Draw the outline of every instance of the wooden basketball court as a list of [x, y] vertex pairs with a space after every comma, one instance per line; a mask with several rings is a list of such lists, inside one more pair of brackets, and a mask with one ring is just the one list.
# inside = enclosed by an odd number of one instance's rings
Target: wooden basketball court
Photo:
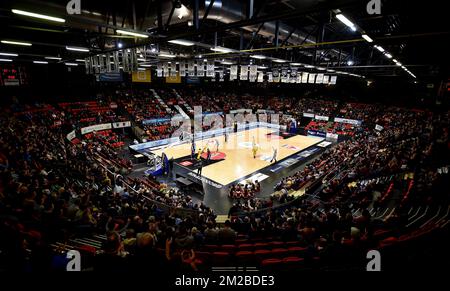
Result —
[[[277, 150], [277, 160], [279, 161], [290, 156], [323, 140], [323, 138], [297, 135], [291, 137], [285, 138], [280, 137], [274, 129], [260, 127], [229, 134], [226, 144], [224, 135], [210, 138], [200, 141], [196, 141], [196, 149], [209, 147], [210, 151], [214, 153], [216, 150], [216, 138], [219, 143], [219, 147], [218, 151], [226, 155], [225, 160], [203, 167], [202, 171], [202, 175], [207, 178], [222, 185], [226, 185], [242, 178], [270, 165], [270, 161], [273, 155], [274, 148]], [[181, 145], [169, 146], [155, 151], [151, 151], [153, 154], [160, 155], [164, 152], [168, 158], [178, 158], [191, 155], [191, 143], [186, 143]], [[256, 158], [253, 157], [252, 147], [254, 141], [257, 145], [258, 149]]]

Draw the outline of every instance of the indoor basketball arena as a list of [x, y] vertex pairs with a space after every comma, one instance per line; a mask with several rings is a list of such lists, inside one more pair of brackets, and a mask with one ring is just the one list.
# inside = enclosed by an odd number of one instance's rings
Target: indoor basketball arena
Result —
[[85, 272], [122, 273], [145, 272], [151, 280], [165, 277], [162, 286], [203, 288], [249, 286], [280, 287], [282, 282], [293, 282], [307, 272], [355, 271], [442, 270], [449, 259], [449, 102], [450, 90], [448, 13], [441, 0], [418, 4], [389, 0], [328, 1], [310, 0], [47, 0], [2, 0], [0, 7], [0, 253], [0, 273], [38, 273]]

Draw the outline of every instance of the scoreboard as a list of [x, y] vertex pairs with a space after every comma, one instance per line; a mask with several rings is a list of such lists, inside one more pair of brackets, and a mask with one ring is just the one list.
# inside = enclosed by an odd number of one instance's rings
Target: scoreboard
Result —
[[3, 86], [17, 86], [24, 85], [28, 84], [28, 78], [26, 70], [26, 68], [22, 66], [10, 65], [0, 65], [0, 85]]

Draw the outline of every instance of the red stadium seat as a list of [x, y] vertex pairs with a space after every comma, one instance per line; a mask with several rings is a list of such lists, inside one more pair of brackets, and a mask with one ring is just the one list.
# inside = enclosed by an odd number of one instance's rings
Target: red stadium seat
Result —
[[282, 248], [276, 248], [271, 251], [271, 255], [274, 257], [283, 257], [287, 255], [288, 253], [288, 249]]

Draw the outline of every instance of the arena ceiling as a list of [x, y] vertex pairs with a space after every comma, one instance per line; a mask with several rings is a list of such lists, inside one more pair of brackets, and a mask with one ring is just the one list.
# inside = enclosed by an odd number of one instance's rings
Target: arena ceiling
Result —
[[[276, 64], [277, 59], [312, 70], [317, 68], [351, 73], [371, 77], [387, 76], [414, 79], [441, 77], [448, 78], [449, 58], [449, 28], [445, 1], [427, 1], [426, 5], [402, 1], [382, 1], [381, 15], [369, 15], [366, 9], [368, 0], [353, 1], [349, 0], [187, 0], [172, 1], [144, 0], [80, 0], [81, 14], [67, 14], [66, 6], [70, 0], [36, 1], [32, 0], [2, 0], [0, 7], [0, 53], [13, 53], [15, 62], [30, 62], [37, 59], [45, 59], [52, 62], [76, 61], [92, 54], [145, 45], [146, 50], [143, 63], [153, 63], [163, 58], [158, 52], [175, 55], [179, 58], [200, 58], [213, 59], [225, 63], [246, 64], [252, 62], [268, 68]], [[16, 10], [36, 13], [61, 18], [64, 22], [50, 21], [18, 14]], [[342, 14], [354, 24], [354, 30], [337, 18], [337, 14]], [[3, 41], [15, 41], [29, 43], [33, 46], [14, 45]], [[87, 48], [88, 52], [68, 50], [67, 46]], [[145, 38], [131, 36], [117, 31], [141, 33]], [[363, 33], [369, 36], [373, 43], [362, 38]]]

